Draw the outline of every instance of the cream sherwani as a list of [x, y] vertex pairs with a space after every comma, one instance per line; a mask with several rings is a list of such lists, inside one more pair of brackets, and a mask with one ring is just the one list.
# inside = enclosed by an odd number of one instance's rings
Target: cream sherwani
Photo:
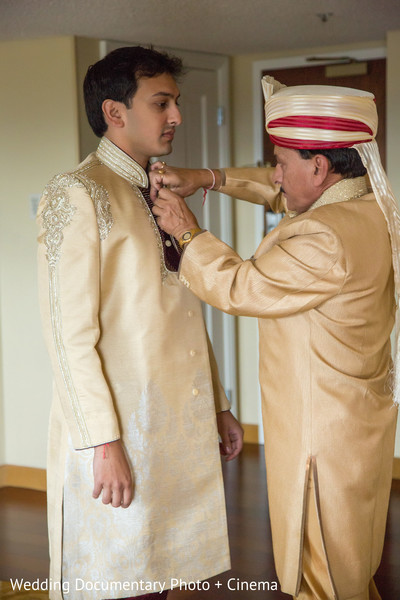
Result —
[[[170, 588], [172, 578], [195, 582], [230, 568], [223, 490], [215, 412], [228, 407], [205, 331], [200, 301], [178, 280], [177, 273], [167, 269], [159, 231], [139, 188], [148, 186], [146, 172], [104, 137], [97, 152], [90, 155], [75, 171], [55, 177], [46, 188], [39, 209], [39, 265], [40, 297], [45, 334], [53, 367], [55, 381], [49, 440], [48, 489], [52, 588], [62, 586], [74, 600], [96, 600], [134, 596]], [[129, 509], [115, 509], [92, 498], [93, 482], [92, 467], [93, 447], [120, 438], [124, 442], [134, 481], [134, 499]], [[57, 600], [63, 595], [55, 589], [49, 597]]]
[[[308, 211], [300, 215], [288, 214], [272, 232], [265, 237], [251, 259], [243, 260], [230, 248], [207, 232], [196, 237], [188, 246], [181, 261], [180, 279], [200, 298], [228, 313], [259, 317], [260, 373], [269, 501], [275, 562], [282, 590], [291, 595], [298, 595], [302, 572], [305, 501], [310, 470], [313, 474], [315, 498], [334, 597], [345, 600], [365, 591], [380, 562], [390, 489], [397, 411], [392, 402], [390, 377], [391, 361], [390, 339], [395, 309], [391, 249], [385, 220], [372, 194], [367, 193], [364, 178], [342, 181], [328, 189]], [[278, 208], [276, 190], [268, 178], [268, 172], [259, 169], [253, 171], [227, 170], [226, 185], [220, 191], [258, 203], [268, 199]]]

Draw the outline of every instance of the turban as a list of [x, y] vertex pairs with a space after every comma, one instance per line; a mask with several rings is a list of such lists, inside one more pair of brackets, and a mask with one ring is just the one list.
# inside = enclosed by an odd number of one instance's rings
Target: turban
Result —
[[[266, 76], [261, 79], [265, 101], [265, 127], [274, 145], [295, 149], [315, 150], [353, 147], [357, 150], [366, 169], [378, 204], [386, 219], [391, 242], [395, 286], [397, 301], [400, 296], [400, 212], [387, 176], [382, 166], [375, 138], [378, 126], [378, 118], [374, 95], [368, 92], [344, 87], [311, 85], [287, 87], [276, 81], [273, 77]], [[400, 312], [397, 304], [396, 317], [396, 347], [394, 393], [395, 404], [400, 404]]]

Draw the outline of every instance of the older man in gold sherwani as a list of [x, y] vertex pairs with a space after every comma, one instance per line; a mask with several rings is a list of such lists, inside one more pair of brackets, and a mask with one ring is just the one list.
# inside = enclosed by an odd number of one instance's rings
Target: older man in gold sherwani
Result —
[[[389, 184], [382, 169], [374, 140], [377, 122], [373, 95], [349, 89], [306, 86], [282, 89], [269, 79], [264, 81], [267, 129], [275, 143], [276, 170], [177, 171], [166, 167], [154, 178], [159, 197], [153, 210], [161, 226], [186, 246], [180, 267], [180, 279], [202, 299], [231, 314], [258, 317], [260, 337], [260, 375], [269, 501], [275, 563], [282, 590], [298, 599], [339, 600], [364, 600], [380, 598], [373, 581], [381, 557], [390, 490], [397, 410], [392, 396], [390, 336], [395, 317], [394, 276], [399, 284], [399, 214]], [[264, 238], [251, 260], [244, 260], [210, 233], [201, 230], [177, 192], [184, 196], [199, 185], [213, 186], [222, 192], [255, 202], [268, 202], [276, 209], [288, 212], [277, 227]], [[361, 157], [367, 168], [374, 191], [368, 190]]]
[[[175, 80], [181, 66], [178, 59], [141, 47], [117, 50], [89, 69], [84, 85], [88, 116], [96, 135], [103, 136], [98, 147], [75, 171], [56, 176], [47, 186], [38, 211], [40, 296], [45, 334], [53, 366], [55, 382], [49, 437], [48, 493], [51, 569], [50, 599], [99, 600], [142, 596], [164, 598], [175, 582], [190, 583], [207, 578], [230, 568], [217, 424], [229, 459], [241, 450], [241, 429], [229, 410], [204, 325], [200, 300], [177, 279], [178, 252], [170, 238], [158, 229], [151, 211], [147, 171], [149, 157], [170, 153], [175, 128], [182, 121], [177, 103], [179, 92]], [[128, 87], [127, 97], [120, 97], [121, 86]]]

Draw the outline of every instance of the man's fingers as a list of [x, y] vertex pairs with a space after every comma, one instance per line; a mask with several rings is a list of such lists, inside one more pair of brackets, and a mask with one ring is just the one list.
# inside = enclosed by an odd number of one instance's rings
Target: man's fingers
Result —
[[163, 175], [161, 175], [156, 172], [151, 174], [150, 179], [151, 186], [150, 189], [150, 197], [153, 202], [156, 200], [161, 189], [163, 189]]
[[174, 202], [178, 202], [180, 198], [177, 194], [168, 188], [164, 187], [162, 187], [159, 191], [157, 200], [160, 199], [165, 201]]
[[220, 434], [221, 440], [224, 450], [224, 454], [226, 455], [230, 455], [232, 450], [231, 446], [231, 442], [228, 433], [222, 432], [222, 434]]
[[161, 161], [156, 161], [150, 165], [150, 171], [154, 171], [160, 169], [166, 164]]
[[97, 499], [102, 492], [102, 504], [111, 504], [115, 509], [120, 507], [125, 508], [129, 507], [132, 501], [133, 497], [133, 493], [132, 486], [131, 485], [119, 488], [117, 487], [113, 488], [107, 487], [96, 487], [93, 491], [93, 498]]
[[114, 508], [118, 508], [121, 506], [122, 500], [122, 496], [121, 489], [119, 488], [113, 488], [112, 492], [111, 503]]
[[153, 208], [152, 206], [152, 211], [154, 215], [159, 216], [161, 215], [163, 208], [163, 207], [158, 204], [154, 204]]
[[100, 494], [102, 489], [102, 485], [98, 483], [95, 482], [95, 485], [93, 490], [92, 497], [96, 499], [98, 498]]
[[157, 161], [150, 166], [149, 176], [150, 188], [150, 197], [154, 204], [156, 200], [160, 191], [164, 188], [165, 184], [164, 178], [165, 174], [166, 164], [160, 161]]
[[231, 453], [226, 457], [226, 461], [229, 461], [234, 459], [239, 455], [241, 451], [241, 447], [236, 447], [236, 445], [234, 444], [232, 444], [231, 449]]
[[102, 492], [102, 503], [104, 504], [108, 504], [111, 502], [113, 494], [112, 495], [111, 488], [109, 487], [103, 487]]
[[155, 200], [152, 209], [153, 214], [158, 217], [163, 216], [167, 214], [176, 214], [176, 211], [179, 210], [179, 202], [175, 194], [169, 190], [163, 188], [160, 193], [160, 194]]
[[131, 504], [133, 497], [133, 493], [132, 486], [130, 486], [123, 489], [123, 497], [122, 502], [121, 504], [122, 508], [127, 508]]
[[237, 433], [236, 431], [232, 431], [229, 435], [230, 435], [230, 447], [231, 451], [226, 459], [228, 461], [232, 460], [237, 457], [240, 453], [242, 449], [243, 445], [243, 440], [242, 436]]

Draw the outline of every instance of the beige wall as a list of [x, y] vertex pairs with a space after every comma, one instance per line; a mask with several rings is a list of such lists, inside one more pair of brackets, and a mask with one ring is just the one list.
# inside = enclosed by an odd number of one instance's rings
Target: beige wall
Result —
[[[89, 131], [79, 127], [77, 86], [87, 65], [97, 59], [97, 41], [64, 37], [0, 43], [0, 71], [2, 84], [0, 91], [2, 150], [0, 184], [0, 463], [43, 468], [45, 464], [48, 413], [51, 393], [51, 375], [40, 329], [36, 284], [36, 223], [30, 216], [29, 195], [40, 193], [52, 174], [74, 167], [79, 161], [80, 153], [85, 154], [92, 149], [95, 139]], [[272, 54], [239, 56], [232, 58], [232, 76], [234, 165], [254, 164], [252, 76], [252, 66], [255, 61], [272, 58]], [[259, 423], [257, 327], [255, 319], [241, 318], [239, 322], [239, 391], [241, 402], [241, 420], [246, 423]], [[398, 141], [400, 137], [399, 107], [400, 103], [400, 31], [388, 34], [388, 155], [389, 175], [400, 199], [400, 171], [398, 167]], [[253, 206], [236, 202], [237, 248], [244, 258], [253, 254], [255, 247], [255, 219]], [[324, 48], [309, 51], [325, 52], [337, 50]], [[396, 452], [400, 457], [400, 440]]]
[[75, 38], [75, 48], [77, 88], [78, 113], [79, 133], [79, 152], [80, 160], [83, 160], [88, 154], [96, 149], [99, 141], [93, 132], [87, 120], [84, 102], [83, 91], [83, 82], [89, 65], [93, 64], [100, 59], [100, 47], [99, 40], [88, 38]]
[[2, 396], [3, 421], [0, 436], [3, 440], [1, 461], [7, 464], [45, 467], [47, 427], [51, 380], [49, 366], [41, 335], [37, 299], [36, 276], [36, 224], [30, 213], [29, 199], [31, 194], [38, 194], [52, 175], [76, 165], [78, 157], [76, 82], [73, 38], [49, 38], [41, 40], [0, 42], [0, 127], [2, 143], [0, 186], [0, 300]]

